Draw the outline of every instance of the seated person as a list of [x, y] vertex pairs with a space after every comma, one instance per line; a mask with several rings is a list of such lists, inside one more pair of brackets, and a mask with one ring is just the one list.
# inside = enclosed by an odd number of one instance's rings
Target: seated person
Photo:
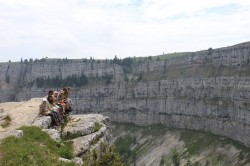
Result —
[[39, 106], [39, 115], [41, 115], [50, 116], [52, 120], [52, 124], [57, 126], [60, 125], [61, 119], [60, 120], [60, 115], [57, 111], [55, 106], [53, 104], [53, 96], [48, 96], [47, 100], [45, 97], [44, 99], [43, 97], [42, 102]]
[[39, 115], [43, 115], [41, 116], [45, 115], [49, 115], [50, 111], [49, 109], [48, 111], [48, 103], [46, 98], [44, 98], [43, 97], [42, 102], [39, 106]]
[[54, 91], [53, 95], [54, 99], [54, 102], [57, 103], [58, 101], [58, 93], [59, 95], [58, 91]]

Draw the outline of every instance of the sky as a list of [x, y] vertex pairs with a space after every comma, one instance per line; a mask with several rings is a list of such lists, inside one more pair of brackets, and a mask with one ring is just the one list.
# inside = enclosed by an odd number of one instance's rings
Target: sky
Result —
[[243, 42], [250, 41], [250, 0], [0, 0], [0, 62], [15, 61], [19, 61], [23, 59], [59, 58], [78, 59], [93, 57], [95, 59], [113, 59], [115, 55], [119, 58], [145, 56], [151, 56], [160, 55], [164, 53], [185, 52], [205, 50], [211, 47], [216, 48], [229, 46]]

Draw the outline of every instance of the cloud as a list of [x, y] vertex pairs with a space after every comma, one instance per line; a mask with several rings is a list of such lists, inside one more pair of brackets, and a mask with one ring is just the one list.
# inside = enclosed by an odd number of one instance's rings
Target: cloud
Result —
[[204, 1], [192, 0], [187, 1], [153, 0], [74, 0], [70, 1], [62, 0], [14, 0], [8, 1], [4, 0], [0, 0], [0, 53], [1, 61], [19, 61], [21, 57], [29, 59], [30, 58], [55, 57], [82, 58], [91, 56], [97, 58], [112, 58], [116, 55], [121, 58], [128, 56], [144, 56], [161, 54], [163, 52], [196, 51], [203, 49], [219, 47], [235, 44], [249, 40], [250, 32], [248, 31], [250, 24], [248, 17], [250, 14], [249, 8], [250, 4], [249, 0], [202, 0]]

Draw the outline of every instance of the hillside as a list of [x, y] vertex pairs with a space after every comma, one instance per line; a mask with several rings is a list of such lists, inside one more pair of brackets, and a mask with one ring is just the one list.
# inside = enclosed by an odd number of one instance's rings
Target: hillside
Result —
[[216, 166], [220, 165], [225, 166], [245, 166], [250, 165], [250, 149], [244, 147], [241, 143], [222, 137], [198, 131], [190, 130], [182, 130], [174, 128], [169, 128], [162, 125], [140, 126], [127, 123], [113, 123], [112, 126], [113, 135], [115, 135], [114, 140], [116, 146], [124, 161], [125, 165], [152, 166], [168, 166], [172, 165], [191, 166]]
[[81, 59], [77, 60], [65, 59], [44, 59], [31, 62], [9, 63], [0, 63], [1, 101], [21, 101], [40, 96], [44, 96], [49, 89], [56, 89], [58, 90], [64, 86], [68, 86], [72, 87], [72, 98], [74, 102], [74, 114], [90, 113], [100, 113], [109, 117], [114, 121], [123, 122], [129, 122], [141, 125], [163, 124], [168, 127], [183, 128], [199, 130], [231, 138], [238, 141], [242, 142], [245, 146], [250, 147], [250, 92], [250, 69], [249, 65], [250, 59], [250, 41], [232, 46], [216, 49], [210, 48], [206, 50], [189, 53], [185, 53], [180, 56], [165, 58], [157, 58], [147, 57], [142, 60], [138, 60], [131, 58], [107, 60]]

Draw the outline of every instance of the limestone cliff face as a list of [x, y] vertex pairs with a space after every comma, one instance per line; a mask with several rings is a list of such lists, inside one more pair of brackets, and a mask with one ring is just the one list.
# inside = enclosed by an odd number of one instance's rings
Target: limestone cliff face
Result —
[[[127, 122], [131, 122], [142, 125], [155, 124], [159, 123], [174, 127], [202, 130], [221, 135], [240, 141], [250, 148], [250, 84], [250, 42], [228, 47], [217, 49], [212, 49], [191, 53], [187, 53], [177, 57], [169, 58], [162, 60], [146, 60], [142, 63], [137, 62], [132, 65], [131, 72], [125, 72], [122, 65], [115, 64], [110, 61], [99, 61], [69, 60], [65, 61], [59, 60], [50, 60], [35, 62], [31, 64], [11, 63], [0, 64], [0, 77], [1, 85], [2, 101], [16, 100], [18, 101], [27, 99], [38, 96], [46, 95], [48, 88], [37, 88], [33, 82], [37, 77], [52, 78], [56, 77], [65, 78], [73, 74], [80, 76], [83, 72], [91, 81], [87, 85], [79, 87], [74, 87], [71, 96], [75, 104], [75, 113], [79, 114], [89, 112], [98, 112], [107, 115], [113, 120]], [[108, 83], [101, 78], [106, 75], [111, 75], [112, 79]]]

